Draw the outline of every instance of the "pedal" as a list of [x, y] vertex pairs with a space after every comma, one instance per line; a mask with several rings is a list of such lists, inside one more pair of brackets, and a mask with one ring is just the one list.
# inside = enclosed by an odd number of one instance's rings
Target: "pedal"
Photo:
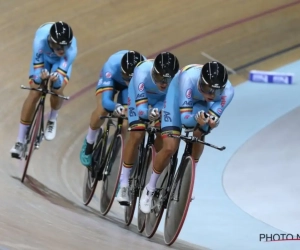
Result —
[[15, 153], [11, 153], [11, 157], [17, 159], [21, 160], [21, 158], [19, 154]]
[[119, 201], [119, 204], [122, 206], [130, 206], [130, 203], [126, 201]]

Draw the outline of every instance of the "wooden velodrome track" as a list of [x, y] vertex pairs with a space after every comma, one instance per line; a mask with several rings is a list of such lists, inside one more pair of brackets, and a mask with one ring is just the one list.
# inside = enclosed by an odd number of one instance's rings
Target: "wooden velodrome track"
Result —
[[[192, 0], [178, 1], [166, 0], [162, 1], [130, 0], [123, 1], [111, 0], [96, 1], [92, 0], [77, 1], [39, 0], [2, 0], [0, 4], [1, 56], [1, 107], [0, 111], [1, 119], [0, 145], [1, 149], [0, 188], [1, 197], [0, 208], [0, 246], [4, 249], [150, 249], [168, 249], [159, 235], [150, 241], [137, 234], [134, 226], [126, 230], [117, 212], [112, 212], [104, 218], [99, 216], [97, 201], [93, 201], [90, 208], [82, 206], [81, 200], [83, 169], [80, 165], [78, 153], [88, 126], [90, 114], [95, 104], [94, 97], [94, 89], [100, 69], [109, 55], [121, 49], [132, 49], [137, 50], [149, 57], [153, 57], [160, 51], [170, 50], [178, 56], [181, 66], [192, 63], [206, 63], [207, 56], [218, 59], [234, 71], [229, 78], [235, 85], [247, 79], [248, 70], [253, 68], [268, 70], [298, 59], [300, 38], [299, 32], [300, 8], [300, 1], [284, 0], [253, 1], [230, 0]], [[10, 159], [9, 150], [15, 141], [17, 134], [21, 104], [28, 93], [18, 87], [27, 82], [33, 36], [37, 27], [46, 21], [64, 20], [70, 24], [78, 41], [78, 55], [74, 64], [70, 83], [66, 90], [66, 94], [72, 97], [59, 113], [57, 138], [51, 142], [43, 142], [40, 150], [35, 152], [29, 170], [30, 179], [24, 185], [20, 183], [21, 170], [16, 160]], [[201, 249], [179, 241], [171, 247], [177, 249]], [[288, 50], [276, 56], [271, 56], [284, 49]], [[263, 62], [259, 59], [270, 56]], [[288, 51], [293, 45], [295, 49]]]

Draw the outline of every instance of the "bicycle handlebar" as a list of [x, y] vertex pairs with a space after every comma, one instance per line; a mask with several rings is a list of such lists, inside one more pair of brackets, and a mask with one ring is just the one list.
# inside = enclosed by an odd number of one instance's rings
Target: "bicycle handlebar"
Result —
[[168, 134], [168, 137], [178, 138], [186, 142], [190, 143], [194, 143], [194, 142], [203, 144], [210, 147], [214, 148], [221, 151], [225, 150], [226, 148], [225, 146], [219, 147], [215, 145], [205, 142], [194, 136], [186, 136], [180, 135]]
[[19, 86], [22, 88], [20, 89], [32, 90], [41, 92], [46, 94], [50, 94], [66, 100], [69, 100], [70, 98], [71, 97], [67, 96], [60, 95], [46, 89], [39, 88], [35, 88], [27, 87], [23, 85]]
[[104, 116], [100, 116], [100, 119], [115, 118], [117, 119], [118, 118], [126, 120], [128, 120], [128, 117], [124, 116], [119, 116], [121, 117], [115, 116], [114, 117], [111, 113], [110, 115]]
[[156, 133], [161, 131], [160, 128], [158, 128], [153, 126], [149, 126], [149, 127], [141, 129], [137, 129], [131, 128], [129, 126], [128, 131], [136, 132], [134, 131], [147, 131], [149, 133]]

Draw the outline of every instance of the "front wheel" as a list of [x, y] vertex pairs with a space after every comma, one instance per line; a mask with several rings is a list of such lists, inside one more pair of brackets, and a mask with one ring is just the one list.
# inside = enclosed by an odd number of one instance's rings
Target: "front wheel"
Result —
[[[155, 154], [156, 152], [154, 146], [152, 146], [147, 149], [146, 157], [144, 163], [141, 179], [139, 190], [139, 202], [146, 183], [148, 183], [150, 179], [152, 171], [154, 159], [155, 159]], [[144, 232], [146, 215], [140, 210], [140, 206], [138, 205], [137, 225], [137, 228], [140, 233]]]
[[192, 197], [195, 175], [195, 163], [192, 157], [188, 155], [184, 160], [178, 169], [175, 177], [173, 182], [169, 197], [166, 214], [165, 220], [164, 231], [164, 240], [167, 245], [172, 245], [176, 240], [180, 232], [185, 220], [189, 207]]
[[42, 115], [42, 106], [39, 106], [35, 116], [30, 127], [30, 128], [26, 142], [25, 149], [24, 157], [21, 157], [25, 159], [23, 159], [24, 167], [23, 174], [21, 180], [22, 184], [23, 183], [26, 176], [27, 171], [29, 164], [34, 148], [35, 142], [36, 142], [38, 133], [41, 125]]
[[131, 224], [135, 210], [137, 197], [137, 186], [139, 182], [139, 180], [137, 180], [137, 174], [139, 166], [139, 159], [137, 159], [137, 160], [133, 167], [131, 171], [131, 175], [129, 179], [129, 201], [130, 199], [129, 205], [125, 205], [124, 208], [124, 213], [125, 225], [128, 226]]
[[114, 143], [112, 147], [108, 152], [109, 155], [105, 163], [106, 165], [104, 169], [102, 181], [102, 187], [100, 195], [100, 213], [105, 216], [109, 211], [113, 203], [118, 186], [121, 172], [122, 168], [123, 150], [123, 138], [121, 134], [118, 134], [116, 138], [113, 142]]
[[160, 176], [157, 182], [156, 188], [157, 186], [157, 188], [154, 195], [152, 199], [151, 210], [149, 214], [146, 214], [145, 225], [145, 233], [148, 238], [151, 238], [155, 233], [158, 227], [162, 217], [164, 211], [166, 199], [167, 193], [168, 195], [167, 189], [169, 174], [169, 167], [166, 167]]
[[129, 179], [129, 197], [130, 203], [129, 201], [129, 206], [125, 206], [125, 223], [127, 227], [131, 224], [135, 211], [136, 206], [137, 198], [139, 194], [139, 188], [141, 184], [141, 177], [143, 170], [143, 158], [142, 160], [144, 149], [144, 140], [139, 146], [138, 152], [138, 156], [134, 165], [131, 171], [131, 175]]

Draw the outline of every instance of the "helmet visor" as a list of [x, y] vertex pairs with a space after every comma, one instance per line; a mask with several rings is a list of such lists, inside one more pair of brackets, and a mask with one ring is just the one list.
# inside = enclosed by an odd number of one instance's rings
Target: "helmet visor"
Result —
[[153, 67], [152, 72], [152, 77], [156, 84], [167, 84], [169, 85], [172, 80], [172, 77], [167, 77], [161, 76]]
[[132, 74], [130, 75], [126, 74], [123, 70], [122, 68], [121, 71], [122, 79], [126, 82], [130, 82], [131, 78], [132, 78]]
[[66, 45], [62, 45], [55, 43], [50, 37], [49, 42], [49, 43], [52, 49], [56, 51], [64, 51], [72, 45], [70, 44]]
[[202, 77], [201, 76], [198, 83], [198, 87], [199, 91], [205, 94], [214, 95], [212, 94], [217, 95], [223, 94], [222, 93], [225, 87], [221, 88], [214, 88], [210, 86], [210, 85], [206, 83]]

